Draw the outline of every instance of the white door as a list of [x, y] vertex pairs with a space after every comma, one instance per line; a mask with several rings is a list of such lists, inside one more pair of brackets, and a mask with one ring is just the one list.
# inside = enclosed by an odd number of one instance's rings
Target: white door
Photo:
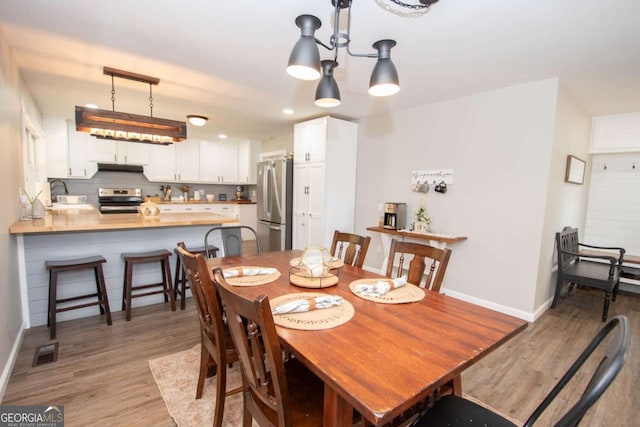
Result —
[[303, 249], [308, 246], [309, 238], [309, 229], [307, 221], [308, 201], [307, 191], [308, 181], [308, 165], [305, 163], [294, 164], [293, 180], [294, 184], [293, 205], [293, 225], [292, 234], [293, 240], [292, 245], [293, 249]]
[[[308, 206], [309, 246], [320, 247], [325, 247], [328, 243], [323, 241], [324, 235], [325, 197], [325, 163], [309, 163], [308, 174], [308, 188], [307, 192]], [[339, 209], [339, 206], [332, 206], [331, 209]]]

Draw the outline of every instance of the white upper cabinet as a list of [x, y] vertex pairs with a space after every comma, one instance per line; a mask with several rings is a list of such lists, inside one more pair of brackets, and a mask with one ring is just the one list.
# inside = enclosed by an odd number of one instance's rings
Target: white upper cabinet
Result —
[[46, 175], [50, 178], [68, 178], [68, 148], [67, 125], [66, 120], [43, 116], [43, 126], [46, 154]]
[[624, 114], [594, 117], [592, 120], [591, 141], [590, 153], [640, 152], [640, 113], [632, 113], [630, 114]]
[[323, 117], [317, 119], [295, 124], [294, 127], [294, 163], [309, 162], [325, 161], [326, 155], [327, 128], [330, 120], [337, 120], [329, 117]]
[[149, 165], [151, 148], [150, 144], [100, 139], [96, 138], [93, 144], [90, 156], [90, 160], [103, 163], [131, 164], [132, 165]]
[[200, 178], [199, 173], [199, 141], [193, 140], [188, 140], [181, 142], [168, 145], [150, 145], [151, 149], [151, 156], [149, 165], [145, 169], [145, 174], [150, 181], [185, 182], [199, 182]]
[[257, 163], [261, 145], [260, 141], [248, 140], [240, 142], [238, 146], [238, 180], [239, 184], [256, 184], [257, 180]]
[[203, 183], [223, 183], [234, 184], [238, 182], [238, 143], [231, 141], [210, 141], [204, 140], [200, 142], [200, 181]]
[[58, 118], [48, 117], [44, 117], [43, 122], [44, 138], [46, 142], [46, 169], [48, 178], [63, 178], [90, 179], [97, 171], [97, 167], [95, 163], [90, 161], [89, 154], [91, 147], [91, 138], [88, 133], [76, 132], [74, 122]]

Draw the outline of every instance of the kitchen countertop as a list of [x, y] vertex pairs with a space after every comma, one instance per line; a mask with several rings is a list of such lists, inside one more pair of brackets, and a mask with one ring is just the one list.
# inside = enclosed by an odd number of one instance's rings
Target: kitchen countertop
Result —
[[28, 234], [57, 233], [87, 231], [100, 231], [130, 229], [137, 229], [202, 225], [211, 225], [229, 223], [237, 223], [238, 219], [212, 213], [164, 213], [156, 217], [144, 218], [137, 213], [125, 214], [100, 214], [97, 209], [89, 210], [47, 211], [43, 219], [25, 220], [20, 220], [11, 225], [8, 231], [12, 234]]
[[[204, 200], [197, 200], [181, 201], [183, 202], [177, 201], [160, 201], [148, 200], [157, 204], [256, 204], [256, 201], [245, 199], [239, 200], [233, 199], [231, 200], [223, 201], [215, 200], [211, 202]], [[146, 197], [143, 201], [147, 201]]]

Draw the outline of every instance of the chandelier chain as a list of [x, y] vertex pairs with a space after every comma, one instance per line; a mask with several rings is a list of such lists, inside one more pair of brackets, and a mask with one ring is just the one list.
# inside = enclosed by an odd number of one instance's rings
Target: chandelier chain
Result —
[[149, 96], [150, 116], [151, 117], [153, 117], [153, 102], [152, 89], [152, 85], [150, 82], [149, 87], [150, 91]]
[[114, 78], [112, 74], [111, 79], [112, 87], [111, 92], [112, 110], [113, 111], [115, 112], [115, 93], [114, 82]]

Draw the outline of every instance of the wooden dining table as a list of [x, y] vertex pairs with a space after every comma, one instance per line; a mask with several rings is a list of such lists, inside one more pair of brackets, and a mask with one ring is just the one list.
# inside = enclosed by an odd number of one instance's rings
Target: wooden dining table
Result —
[[301, 255], [301, 251], [280, 251], [256, 255], [207, 259], [210, 269], [244, 266], [275, 267], [282, 275], [272, 283], [256, 286], [234, 286], [234, 291], [243, 296], [252, 299], [264, 294], [271, 299], [286, 294], [312, 291], [341, 296], [353, 305], [356, 314], [346, 323], [330, 329], [309, 331], [277, 326], [277, 332], [283, 346], [324, 381], [324, 426], [352, 426], [353, 408], [375, 426], [384, 425], [425, 399], [435, 390], [448, 384], [453, 384], [454, 393], [462, 394], [461, 374], [465, 369], [526, 328], [526, 321], [451, 297], [441, 293], [426, 291], [425, 298], [418, 302], [398, 304], [384, 304], [363, 299], [349, 291], [349, 285], [353, 280], [383, 278], [378, 274], [347, 265], [331, 271], [339, 277], [337, 285], [321, 289], [303, 288], [290, 283], [290, 260]]

